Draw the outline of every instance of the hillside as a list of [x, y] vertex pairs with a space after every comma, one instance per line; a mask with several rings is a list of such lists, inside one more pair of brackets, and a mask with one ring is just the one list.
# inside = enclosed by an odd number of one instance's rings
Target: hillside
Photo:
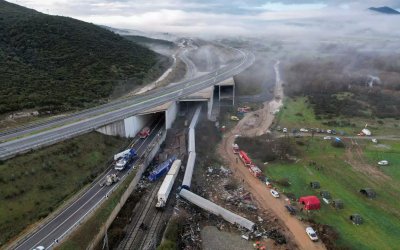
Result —
[[160, 75], [169, 63], [167, 59], [144, 47], [134, 43], [110, 31], [95, 25], [65, 17], [47, 15], [0, 0], [0, 114], [25, 109], [37, 109], [43, 112], [49, 111], [53, 113], [87, 107], [106, 100], [111, 96], [115, 97], [115, 93], [132, 88]]
[[373, 7], [369, 8], [369, 10], [385, 14], [400, 14], [400, 12], [399, 12], [396, 10], [386, 6], [382, 7]]
[[176, 47], [174, 43], [170, 41], [158, 39], [150, 38], [143, 36], [128, 35], [123, 37], [134, 42], [142, 45], [147, 47], [156, 46], [161, 46], [169, 49], [173, 49]]

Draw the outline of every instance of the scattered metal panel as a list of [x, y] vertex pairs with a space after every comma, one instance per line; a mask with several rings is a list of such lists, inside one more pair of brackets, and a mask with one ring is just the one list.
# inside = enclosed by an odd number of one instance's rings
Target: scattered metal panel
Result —
[[185, 189], [181, 189], [180, 194], [180, 196], [184, 198], [188, 201], [201, 208], [207, 211], [223, 218], [227, 221], [233, 224], [237, 224], [251, 231], [255, 231], [255, 223], [232, 212], [224, 208], [213, 203], [212, 202]]
[[186, 189], [190, 189], [192, 177], [194, 169], [195, 160], [196, 158], [196, 153], [194, 152], [190, 152], [189, 155], [185, 171], [184, 178], [182, 184], [182, 188]]

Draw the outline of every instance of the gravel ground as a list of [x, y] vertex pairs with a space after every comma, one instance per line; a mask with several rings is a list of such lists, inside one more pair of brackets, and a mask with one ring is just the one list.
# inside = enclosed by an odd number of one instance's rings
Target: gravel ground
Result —
[[201, 231], [202, 245], [202, 249], [205, 250], [253, 250], [252, 241], [247, 241], [241, 238], [241, 235], [237, 234], [220, 231], [215, 227], [211, 226], [205, 226]]

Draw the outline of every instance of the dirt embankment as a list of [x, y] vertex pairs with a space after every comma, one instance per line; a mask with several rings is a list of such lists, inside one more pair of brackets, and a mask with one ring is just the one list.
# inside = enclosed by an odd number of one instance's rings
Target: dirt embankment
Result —
[[238, 180], [243, 182], [247, 190], [251, 191], [258, 203], [260, 207], [268, 211], [272, 211], [281, 223], [283, 229], [287, 236], [288, 240], [294, 242], [301, 249], [326, 249], [322, 242], [313, 243], [307, 236], [305, 231], [306, 225], [288, 213], [284, 206], [288, 202], [284, 198], [276, 199], [270, 193], [266, 185], [253, 176], [248, 170], [238, 159], [232, 150], [232, 144], [234, 143], [236, 135], [251, 137], [258, 136], [266, 133], [271, 125], [274, 118], [274, 113], [281, 107], [283, 95], [282, 84], [279, 72], [279, 62], [275, 63], [276, 83], [274, 95], [274, 100], [264, 103], [263, 109], [248, 113], [232, 130], [225, 134], [222, 142], [219, 148], [219, 152], [224, 159], [229, 165], [234, 174]]

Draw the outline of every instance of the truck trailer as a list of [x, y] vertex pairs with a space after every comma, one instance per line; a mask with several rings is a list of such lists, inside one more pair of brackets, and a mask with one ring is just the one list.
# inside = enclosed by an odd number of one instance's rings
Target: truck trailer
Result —
[[179, 172], [182, 162], [178, 159], [173, 162], [173, 163], [164, 180], [158, 192], [157, 197], [158, 200], [156, 206], [158, 208], [163, 208], [166, 204], [168, 198], [174, 184], [174, 182]]
[[252, 161], [248, 156], [243, 150], [240, 150], [239, 152], [239, 156], [240, 158], [247, 167], [250, 167], [252, 164], [253, 166]]
[[257, 177], [257, 178], [261, 176], [262, 174], [262, 172], [257, 166], [253, 165], [249, 167], [249, 170], [253, 176]]
[[106, 186], [110, 186], [114, 183], [118, 182], [119, 181], [119, 177], [115, 174], [110, 174], [105, 177], [104, 181], [100, 182], [100, 187]]
[[115, 161], [123, 157], [127, 154], [129, 153], [130, 149], [126, 149], [128, 150], [125, 150], [121, 152], [114, 155], [114, 161]]

